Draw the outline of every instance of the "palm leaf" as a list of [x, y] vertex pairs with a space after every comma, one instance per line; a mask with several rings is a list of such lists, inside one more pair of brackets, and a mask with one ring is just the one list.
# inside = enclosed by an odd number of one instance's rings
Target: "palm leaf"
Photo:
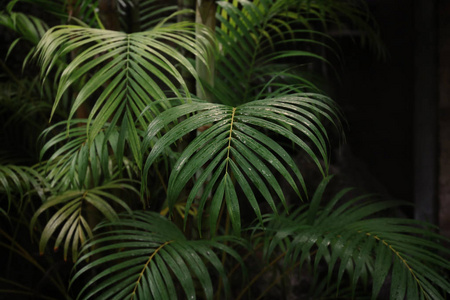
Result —
[[[10, 14], [6, 14], [2, 12], [0, 15], [0, 24], [7, 27], [21, 35], [21, 37], [28, 41], [33, 45], [37, 45], [38, 42], [48, 29], [48, 25], [43, 21], [33, 16], [26, 15], [22, 13], [18, 13], [12, 12]], [[9, 52], [13, 51], [10, 47]], [[15, 43], [12, 44], [15, 45]]]
[[[301, 197], [301, 188], [306, 195], [306, 188], [300, 171], [286, 150], [265, 132], [271, 132], [284, 138], [305, 151], [322, 173], [326, 175], [328, 162], [327, 145], [327, 134], [321, 118], [327, 118], [340, 129], [340, 125], [334, 105], [328, 98], [312, 94], [300, 94], [251, 102], [235, 108], [226, 105], [197, 102], [176, 106], [163, 112], [149, 125], [144, 141], [143, 152], [147, 149], [156, 136], [170, 124], [177, 124], [155, 142], [145, 163], [143, 177], [145, 183], [149, 169], [163, 151], [188, 133], [208, 124], [213, 124], [189, 144], [179, 158], [170, 176], [167, 195], [170, 211], [174, 207], [182, 190], [189, 180], [193, 180], [197, 171], [202, 170], [196, 179], [186, 202], [186, 215], [189, 210], [197, 193], [203, 189], [199, 205], [199, 223], [209, 194], [215, 188], [209, 212], [211, 216], [210, 221], [211, 232], [215, 231], [218, 213], [223, 205], [227, 206], [236, 235], [240, 230], [239, 201], [236, 193], [237, 185], [241, 187], [256, 215], [261, 221], [261, 214], [257, 198], [261, 195], [276, 213], [276, 201], [272, 194], [274, 191], [281, 203], [286, 206], [286, 202], [278, 180], [273, 173], [272, 168], [285, 178], [298, 196]], [[191, 116], [178, 124], [178, 119], [184, 116]], [[260, 190], [259, 194], [255, 194], [254, 189]]]
[[22, 44], [21, 41], [24, 40], [31, 44], [31, 48], [23, 62], [23, 66], [24, 68], [29, 58], [34, 54], [35, 48], [39, 41], [48, 29], [49, 28], [47, 24], [39, 18], [21, 13], [10, 12], [9, 14], [2, 12], [0, 14], [0, 25], [4, 26], [17, 33], [19, 36], [9, 47], [6, 57], [8, 57], [13, 51], [16, 46]]
[[[363, 43], [367, 41], [383, 56], [383, 51], [376, 25], [364, 2], [359, 0], [349, 1], [338, 1], [334, 0], [318, 1], [261, 0], [256, 1], [238, 0], [240, 1], [219, 1], [216, 17], [219, 23], [216, 29], [219, 52], [216, 59], [216, 79], [213, 86], [209, 86], [217, 101], [231, 105], [235, 105], [257, 99], [262, 86], [272, 91], [280, 88], [305, 91], [317, 91], [317, 81], [313, 84], [311, 79], [312, 69], [318, 69], [317, 64], [324, 64], [328, 68], [329, 57], [333, 58], [338, 55], [333, 49], [338, 48], [328, 33], [335, 34], [347, 29], [360, 32]], [[305, 72], [305, 66], [309, 66], [307, 71]]]
[[301, 265], [306, 261], [314, 262], [314, 272], [318, 272], [320, 264], [328, 264], [327, 277], [328, 282], [332, 281], [333, 276], [337, 276], [337, 287], [342, 284], [344, 274], [348, 273], [349, 283], [354, 293], [361, 280], [366, 283], [368, 274], [372, 279], [372, 299], [376, 299], [382, 286], [388, 279], [388, 273], [392, 278], [390, 283], [391, 291], [391, 299], [403, 299], [406, 293], [428, 299], [443, 299], [441, 291], [450, 292], [450, 283], [443, 277], [442, 270], [450, 270], [450, 264], [444, 257], [449, 254], [450, 250], [443, 246], [444, 238], [423, 227], [428, 225], [419, 221], [403, 219], [385, 218], [374, 218], [373, 215], [402, 204], [390, 201], [368, 201], [361, 198], [356, 198], [340, 204], [348, 189], [339, 193], [326, 204], [322, 204], [322, 196], [330, 178], [326, 178], [318, 188], [310, 204], [304, 205], [295, 216], [267, 216], [265, 229], [270, 237], [271, 242], [266, 244], [265, 253], [268, 258], [279, 251], [285, 252], [287, 266], [297, 262]]
[[[284, 87], [297, 87], [300, 82], [303, 89], [310, 90], [316, 87], [305, 78], [296, 76], [299, 80], [293, 85], [286, 85], [285, 77], [295, 76], [294, 68], [290, 67], [285, 69], [278, 67], [283, 61], [295, 59], [297, 66], [314, 61], [327, 61], [324, 57], [315, 53], [311, 50], [314, 46], [328, 48], [330, 47], [315, 36], [319, 36], [323, 39], [326, 35], [308, 28], [304, 29], [301, 18], [289, 17], [290, 1], [278, 1], [264, 0], [255, 2], [245, 1], [236, 1], [243, 6], [234, 5], [226, 1], [217, 2], [219, 6], [217, 18], [221, 25], [216, 28], [216, 34], [219, 45], [220, 52], [217, 57], [216, 67], [217, 71], [216, 81], [212, 90], [218, 101], [233, 105], [250, 101], [256, 99], [262, 87], [268, 85], [275, 89], [279, 83]], [[280, 76], [275, 70], [281, 71], [286, 74]]]
[[[152, 118], [150, 113], [140, 115], [145, 107], [153, 101], [167, 98], [165, 89], [174, 95], [181, 97], [180, 86], [184, 94], [189, 97], [189, 92], [182, 77], [175, 64], [187, 69], [196, 77], [196, 73], [191, 64], [174, 46], [183, 48], [197, 56], [204, 61], [208, 53], [207, 45], [194, 39], [195, 25], [187, 23], [179, 23], [165, 26], [161, 23], [150, 31], [128, 34], [119, 32], [71, 26], [59, 26], [48, 31], [38, 46], [39, 63], [41, 63], [43, 76], [47, 76], [57, 59], [64, 56], [71, 51], [77, 51], [78, 55], [66, 68], [59, 79], [58, 90], [53, 110], [58, 106], [61, 98], [70, 87], [81, 81], [85, 81], [72, 105], [69, 115], [69, 120], [74, 116], [78, 108], [92, 98], [95, 102], [90, 112], [87, 130], [90, 144], [107, 121], [119, 116], [123, 122], [129, 122], [128, 127], [132, 149], [137, 150], [139, 140], [134, 124], [137, 120], [142, 126]], [[133, 154], [136, 162], [140, 163], [139, 153], [135, 150]]]
[[0, 212], [6, 216], [7, 216], [12, 204], [20, 211], [22, 204], [22, 199], [27, 195], [35, 193], [44, 198], [45, 181], [41, 175], [33, 168], [9, 164], [7, 165], [0, 165], [0, 194], [2, 199], [6, 198], [7, 202], [7, 207], [0, 207]]
[[[60, 194], [48, 198], [35, 213], [30, 222], [30, 228], [32, 231], [40, 215], [51, 208], [58, 207], [58, 209], [47, 222], [41, 236], [39, 246], [40, 253], [42, 254], [51, 238], [59, 228], [59, 232], [54, 245], [54, 250], [57, 250], [64, 240], [64, 259], [67, 260], [69, 249], [72, 254], [72, 260], [76, 261], [78, 254], [78, 249], [85, 243], [87, 239], [92, 237], [91, 223], [87, 217], [86, 206], [89, 205], [96, 209], [104, 217], [111, 221], [117, 220], [118, 216], [116, 212], [116, 206], [121, 210], [125, 209], [128, 213], [132, 213], [127, 203], [115, 195], [112, 191], [125, 190], [136, 191], [133, 187], [123, 181], [112, 181], [110, 183], [87, 190], [67, 190]], [[92, 211], [89, 215], [92, 216]]]
[[[43, 145], [40, 155], [41, 160], [47, 157], [47, 160], [42, 163], [39, 170], [46, 178], [54, 192], [69, 189], [85, 189], [102, 184], [123, 175], [123, 171], [127, 171], [127, 178], [136, 178], [138, 174], [133, 170], [135, 166], [133, 162], [128, 160], [125, 148], [125, 141], [129, 139], [128, 126], [128, 122], [119, 128], [108, 123], [106, 127], [101, 130], [93, 140], [92, 144], [89, 144], [86, 134], [86, 120], [73, 119], [75, 120], [60, 122], [50, 127], [44, 131], [41, 137], [43, 140], [50, 136], [49, 140]], [[72, 129], [67, 134], [64, 129], [67, 126]]]
[[356, 33], [362, 45], [368, 44], [379, 57], [385, 56], [385, 50], [383, 43], [380, 38], [378, 24], [370, 12], [367, 2], [358, 0], [340, 1], [327, 0], [325, 1], [309, 1], [309, 3], [299, 3], [297, 7], [299, 14], [309, 13], [314, 15], [323, 22], [325, 32], [336, 31], [333, 33], [338, 35], [344, 33], [345, 29]]
[[169, 5], [163, 1], [153, 0], [120, 0], [118, 3], [119, 12], [121, 17], [121, 22], [122, 26], [128, 32], [146, 31], [149, 30], [167, 17], [172, 16], [177, 10], [177, 5]]
[[[195, 299], [199, 292], [194, 287], [194, 282], [198, 283], [201, 290], [200, 294], [207, 299], [213, 299], [213, 284], [208, 265], [212, 266], [218, 273], [224, 284], [227, 297], [229, 297], [230, 289], [224, 268], [213, 249], [216, 248], [227, 253], [242, 263], [238, 254], [231, 248], [214, 240], [208, 241], [188, 241], [180, 230], [172, 223], [158, 214], [150, 212], [135, 212], [133, 216], [125, 216], [114, 222], [102, 223], [95, 230], [99, 232], [95, 238], [86, 244], [81, 257], [75, 266], [78, 270], [72, 278], [71, 283], [85, 276], [87, 272], [100, 268], [96, 276], [89, 280], [85, 286], [80, 292], [78, 298], [85, 299], [121, 299], [125, 298], [138, 299], [175, 299], [181, 296], [177, 292], [177, 286], [185, 293], [183, 298]], [[84, 262], [93, 256], [100, 257], [85, 264]], [[112, 227], [112, 231], [102, 233], [102, 229]]]

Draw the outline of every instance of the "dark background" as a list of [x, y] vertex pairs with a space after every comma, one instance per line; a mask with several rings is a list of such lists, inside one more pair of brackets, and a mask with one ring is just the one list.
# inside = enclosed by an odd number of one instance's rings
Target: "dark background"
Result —
[[346, 170], [354, 167], [353, 179], [364, 186], [368, 191], [384, 193], [401, 200], [413, 201], [413, 176], [414, 172], [413, 153], [414, 72], [414, 28], [413, 5], [406, 5], [412, 1], [398, 0], [394, 1], [374, 0], [369, 2], [370, 8], [379, 26], [380, 34], [385, 50], [385, 56], [381, 57], [367, 46], [354, 44], [360, 39], [356, 33], [336, 37], [342, 50], [342, 65], [337, 82], [334, 86], [334, 97], [342, 107], [348, 123], [347, 136], [347, 146], [342, 149], [340, 164]]
[[380, 59], [367, 47], [359, 47], [353, 42], [359, 38], [355, 34], [336, 36], [342, 48], [343, 66], [338, 74], [340, 78], [334, 86], [334, 97], [342, 107], [349, 124], [347, 132], [347, 145], [338, 152], [337, 168], [369, 192], [380, 193], [390, 197], [415, 203], [415, 209], [405, 210], [406, 214], [438, 224], [442, 227], [442, 234], [450, 235], [450, 177], [449, 173], [450, 127], [449, 107], [450, 99], [450, 8], [449, 1], [419, 0], [370, 0], [368, 4], [377, 22], [387, 55], [384, 59]]

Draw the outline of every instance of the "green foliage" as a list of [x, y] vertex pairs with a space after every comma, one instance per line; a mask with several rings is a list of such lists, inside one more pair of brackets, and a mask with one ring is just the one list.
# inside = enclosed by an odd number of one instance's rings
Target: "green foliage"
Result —
[[[271, 192], [273, 190], [282, 204], [286, 206], [284, 194], [276, 177], [269, 168], [274, 168], [287, 180], [297, 195], [301, 197], [299, 184], [306, 194], [306, 187], [300, 171], [284, 148], [266, 133], [272, 132], [286, 138], [290, 142], [306, 152], [323, 174], [328, 171], [323, 170], [320, 159], [327, 167], [328, 163], [327, 144], [327, 134], [320, 118], [327, 119], [331, 122], [337, 117], [335, 106], [328, 98], [313, 94], [294, 94], [281, 97], [266, 99], [248, 103], [237, 107], [200, 102], [188, 103], [171, 108], [159, 114], [149, 126], [143, 141], [144, 150], [161, 130], [173, 122], [177, 123], [164, 135], [155, 142], [145, 163], [143, 180], [145, 184], [147, 174], [152, 164], [167, 147], [190, 132], [206, 125], [212, 125], [198, 136], [188, 145], [175, 164], [168, 183], [168, 207], [172, 211], [186, 183], [198, 175], [187, 199], [185, 219], [195, 197], [200, 196], [198, 218], [201, 221], [207, 198], [214, 186], [217, 190], [210, 204], [210, 228], [213, 235], [216, 229], [216, 221], [224, 199], [235, 234], [239, 235], [241, 229], [239, 201], [235, 185], [239, 184], [257, 217], [261, 220], [261, 214], [255, 190], [259, 191], [258, 197], [262, 196], [272, 209], [276, 213], [276, 204]], [[191, 114], [196, 115], [179, 122], [179, 118]], [[297, 182], [292, 178], [290, 171], [295, 175]], [[200, 195], [198, 190], [206, 186]], [[207, 168], [200, 170], [207, 163]], [[303, 140], [300, 134], [305, 135]]]
[[248, 1], [242, 1], [242, 8], [225, 1], [219, 2], [221, 14], [217, 16], [221, 26], [217, 28], [217, 40], [220, 46], [216, 66], [218, 73], [212, 92], [220, 102], [235, 105], [258, 99], [271, 87], [283, 87], [288, 85], [290, 90], [312, 89], [317, 91], [317, 87], [304, 76], [300, 76], [294, 66], [286, 64], [286, 60], [293, 59], [298, 61], [296, 67], [314, 60], [327, 61], [324, 57], [313, 52], [304, 50], [316, 45], [328, 48], [327, 44], [313, 36], [328, 37], [322, 33], [302, 26], [307, 21], [296, 12], [289, 10], [290, 1], [279, 1], [275, 4], [270, 1], [258, 1], [253, 3]]
[[[372, 196], [354, 196], [349, 188], [328, 197], [330, 150], [335, 140], [343, 140], [342, 116], [338, 107], [322, 90], [323, 84], [312, 70], [331, 65], [340, 51], [328, 32], [348, 28], [361, 30], [363, 39], [382, 52], [375, 26], [363, 1], [326, 0], [322, 1], [254, 0], [196, 1], [204, 13], [216, 7], [215, 28], [187, 21], [186, 14], [194, 14], [192, 10], [177, 10], [175, 3], [155, 0], [122, 0], [110, 3], [110, 11], [95, 0], [13, 0], [0, 16], [0, 23], [15, 35], [5, 55], [23, 61], [27, 71], [22, 76], [2, 61], [4, 73], [0, 97], [1, 139], [11, 141], [2, 150], [0, 162], [0, 214], [6, 225], [0, 232], [2, 249], [8, 266], [0, 277], [0, 293], [7, 295], [34, 295], [43, 299], [181, 299], [248, 299], [268, 297], [276, 287], [289, 288], [288, 277], [311, 286], [301, 297], [365, 297], [376, 299], [388, 288], [392, 299], [443, 299], [450, 291], [447, 240], [437, 234], [431, 226], [414, 220], [386, 217], [384, 213], [404, 203], [379, 200]], [[13, 269], [25, 260], [30, 265], [30, 276], [44, 276], [39, 286], [31, 285]], [[323, 180], [312, 195], [308, 169], [312, 166]], [[41, 8], [46, 21], [20, 11], [22, 7]], [[109, 23], [119, 20], [122, 31], [106, 30]], [[21, 137], [26, 137], [26, 151], [16, 152]], [[24, 44], [25, 56], [15, 58], [15, 49]], [[62, 254], [48, 252], [49, 244], [56, 250], [62, 248]], [[57, 266], [63, 264], [69, 269], [74, 261], [72, 274]], [[40, 69], [36, 73], [30, 63], [32, 57]], [[264, 277], [276, 278], [269, 284], [264, 283]], [[38, 248], [42, 258], [33, 256]], [[195, 80], [195, 89], [188, 82]], [[299, 162], [299, 157], [311, 166]]]
[[267, 216], [263, 230], [269, 234], [264, 252], [266, 257], [273, 257], [275, 251], [285, 253], [285, 265], [297, 263], [301, 266], [305, 261], [313, 265], [313, 272], [317, 274], [319, 265], [324, 262], [328, 265], [327, 274], [327, 284], [336, 279], [331, 276], [337, 274], [337, 286], [341, 284], [344, 273], [348, 273], [348, 279], [351, 283], [353, 295], [359, 280], [365, 283], [369, 282], [368, 276], [373, 276], [372, 285], [372, 299], [377, 299], [380, 290], [387, 277], [388, 273], [392, 271], [390, 294], [391, 299], [403, 299], [406, 294], [408, 299], [440, 299], [439, 288], [450, 293], [450, 283], [442, 279], [441, 268], [450, 269], [450, 262], [444, 258], [450, 254], [450, 250], [443, 245], [444, 239], [437, 234], [430, 232], [420, 221], [396, 218], [374, 217], [379, 213], [402, 204], [391, 201], [368, 200], [368, 196], [355, 198], [339, 205], [341, 200], [351, 189], [341, 190], [328, 202], [322, 204], [324, 190], [329, 181], [329, 176], [319, 186], [310, 203], [302, 205], [289, 215], [275, 216], [271, 215]]
[[[88, 125], [93, 122], [89, 136], [90, 142], [108, 119], [112, 119], [114, 115], [123, 115], [136, 120], [141, 114], [148, 102], [154, 99], [163, 99], [167, 97], [164, 92], [166, 89], [181, 97], [177, 84], [184, 86], [184, 81], [181, 75], [169, 58], [187, 69], [195, 76], [195, 71], [186, 58], [177, 51], [174, 46], [181, 46], [200, 58], [206, 57], [208, 53], [207, 44], [196, 42], [194, 34], [196, 25], [187, 23], [178, 23], [167, 26], [161, 23], [150, 31], [128, 34], [115, 31], [110, 31], [72, 26], [60, 26], [48, 31], [39, 43], [37, 53], [44, 77], [49, 74], [57, 60], [73, 51], [77, 53], [76, 57], [64, 70], [59, 79], [58, 88], [53, 111], [56, 109], [63, 94], [74, 84], [81, 80], [83, 85], [73, 103], [69, 115], [69, 120], [80, 106], [90, 97], [100, 89], [101, 94], [97, 98], [95, 104], [90, 112]], [[88, 79], [82, 78], [94, 70], [94, 75]], [[184, 93], [189, 95], [189, 91], [184, 87]], [[108, 88], [102, 88], [105, 83], [108, 83]], [[157, 83], [154, 78], [159, 79]]]
[[[0, 25], [4, 26], [16, 32], [20, 36], [12, 42], [7, 53], [6, 57], [8, 57], [17, 45], [21, 40], [25, 40], [31, 43], [33, 46], [36, 45], [48, 29], [48, 25], [40, 19], [38, 18], [20, 13], [10, 12], [9, 14], [3, 13], [0, 14]], [[24, 61], [24, 67], [30, 56], [33, 53], [34, 47], [33, 47]]]
[[[74, 281], [92, 269], [104, 266], [104, 270], [90, 280], [80, 292], [84, 299], [89, 299], [95, 295], [95, 299], [108, 299], [113, 296], [118, 299], [126, 298], [137, 299], [176, 299], [180, 297], [190, 299], [195, 299], [197, 293], [194, 282], [198, 283], [203, 295], [208, 299], [212, 299], [213, 293], [213, 286], [207, 265], [213, 266], [223, 279], [227, 294], [230, 295], [230, 286], [227, 279], [224, 267], [214, 249], [227, 253], [242, 263], [238, 253], [223, 243], [234, 241], [234, 237], [222, 237], [220, 241], [212, 240], [187, 240], [182, 231], [170, 221], [156, 213], [150, 212], [136, 212], [133, 216], [124, 217], [115, 222], [99, 224], [96, 229], [99, 233], [94, 240], [86, 244], [84, 249], [96, 249], [81, 256], [75, 267], [81, 265], [93, 255], [102, 255], [102, 258], [91, 262], [79, 269], [72, 279]], [[184, 290], [185, 296], [178, 295], [176, 286]]]
[[43, 197], [43, 188], [41, 184], [44, 181], [42, 177], [35, 169], [25, 166], [20, 166], [12, 164], [8, 164], [4, 165], [0, 165], [0, 190], [1, 200], [7, 199], [7, 209], [0, 207], [0, 212], [7, 217], [13, 203], [20, 212], [23, 200], [26, 196], [30, 197], [30, 193], [34, 192]]
[[[92, 210], [95, 209], [103, 215], [103, 217], [110, 221], [114, 221], [119, 218], [113, 206], [123, 207], [130, 215], [132, 212], [127, 203], [122, 200], [110, 191], [127, 189], [133, 191], [133, 187], [123, 182], [118, 181], [114, 181], [88, 190], [66, 190], [61, 194], [49, 197], [36, 212], [30, 222], [30, 228], [33, 229], [39, 215], [53, 207], [58, 206], [62, 206], [52, 216], [48, 221], [42, 233], [39, 245], [39, 250], [42, 255], [49, 240], [58, 228], [62, 226], [54, 245], [54, 250], [57, 251], [61, 243], [65, 238], [64, 249], [64, 260], [67, 260], [67, 255], [71, 248], [73, 261], [77, 261], [79, 245], [83, 245], [87, 239], [93, 237], [87, 218], [92, 217]], [[72, 247], [69, 246], [72, 241]]]
[[[119, 14], [121, 18], [121, 24], [125, 32], [134, 32], [151, 30], [157, 24], [167, 18], [167, 16], [171, 15], [177, 12], [178, 8], [174, 1], [142, 0], [124, 0], [117, 2]], [[132, 20], [130, 23], [130, 16]]]

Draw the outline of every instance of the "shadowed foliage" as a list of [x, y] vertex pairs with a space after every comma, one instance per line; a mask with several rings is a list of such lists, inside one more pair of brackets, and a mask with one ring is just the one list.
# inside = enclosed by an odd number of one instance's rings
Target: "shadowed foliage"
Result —
[[[378, 298], [387, 295], [392, 299], [443, 299], [450, 291], [447, 240], [436, 233], [436, 227], [414, 220], [393, 217], [388, 213], [405, 203], [384, 200], [372, 195], [357, 196], [352, 188], [330, 189], [331, 148], [345, 139], [341, 110], [323, 90], [325, 80], [317, 70], [332, 70], [341, 50], [329, 32], [344, 30], [359, 30], [362, 43], [368, 43], [382, 56], [384, 51], [374, 22], [363, 0], [259, 0], [197, 1], [197, 6], [182, 1], [136, 0], [99, 1], [89, 0], [11, 0], [0, 15], [0, 23], [12, 36], [6, 55], [20, 62], [20, 66], [1, 61], [3, 72], [0, 97], [1, 139], [12, 141], [0, 152], [0, 215], [4, 228], [0, 232], [5, 267], [0, 276], [0, 295], [51, 299], [236, 299], [289, 298], [288, 291], [303, 290], [296, 298]], [[317, 188], [309, 177], [314, 171], [320, 178]], [[197, 23], [189, 21], [188, 14], [196, 15]], [[22, 143], [24, 151], [15, 151]], [[28, 72], [16, 74], [22, 68]]]

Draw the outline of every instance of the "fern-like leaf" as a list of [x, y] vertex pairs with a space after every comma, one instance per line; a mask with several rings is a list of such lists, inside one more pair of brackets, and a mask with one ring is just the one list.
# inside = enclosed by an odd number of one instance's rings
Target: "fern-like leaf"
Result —
[[[134, 125], [137, 120], [142, 126], [151, 120], [151, 113], [140, 115], [144, 108], [153, 101], [167, 98], [166, 90], [179, 97], [186, 95], [189, 97], [189, 92], [176, 64], [188, 70], [196, 77], [196, 73], [191, 64], [175, 47], [181, 47], [192, 53], [204, 61], [208, 54], [208, 44], [195, 40], [194, 36], [196, 25], [184, 22], [170, 25], [161, 24], [148, 31], [129, 34], [121, 32], [87, 28], [75, 26], [58, 26], [48, 31], [42, 39], [38, 46], [38, 55], [42, 68], [42, 75], [46, 77], [54, 66], [56, 60], [66, 55], [72, 51], [76, 51], [77, 55], [65, 69], [58, 80], [58, 90], [54, 104], [53, 112], [58, 105], [63, 95], [68, 91], [69, 87], [80, 88], [69, 114], [69, 120], [73, 117], [78, 109], [91, 98], [95, 100], [89, 115], [89, 120], [87, 124], [88, 139], [90, 144], [106, 123], [115, 117], [120, 118], [119, 124], [128, 122], [128, 130], [130, 137], [130, 143], [136, 163], [141, 161], [137, 151], [139, 138]], [[183, 92], [178, 91], [181, 85]]]
[[33, 230], [40, 215], [51, 208], [58, 207], [58, 209], [46, 223], [41, 236], [39, 246], [40, 253], [43, 254], [46, 247], [52, 236], [59, 230], [54, 246], [54, 250], [57, 250], [64, 240], [64, 259], [67, 260], [69, 250], [71, 250], [73, 262], [77, 260], [79, 248], [85, 243], [87, 239], [92, 237], [92, 231], [91, 226], [95, 225], [87, 219], [86, 207], [90, 206], [108, 220], [113, 221], [118, 219], [118, 215], [116, 211], [116, 206], [121, 210], [125, 210], [131, 213], [131, 210], [126, 202], [113, 193], [114, 190], [125, 190], [136, 191], [133, 187], [125, 182], [117, 181], [112, 181], [110, 183], [87, 190], [67, 190], [60, 194], [51, 197], [41, 205], [32, 218], [30, 222], [30, 230]]
[[[212, 92], [220, 102], [232, 105], [236, 105], [257, 99], [263, 88], [277, 89], [281, 86], [288, 87], [292, 90], [301, 87], [307, 90], [318, 90], [306, 77], [296, 75], [298, 66], [315, 61], [326, 61], [325, 57], [310, 50], [315, 46], [330, 48], [315, 35], [323, 39], [328, 38], [324, 34], [303, 26], [304, 18], [290, 10], [290, 1], [261, 0], [256, 2], [246, 1], [237, 1], [232, 4], [228, 1], [220, 1], [217, 16], [220, 25], [215, 29], [220, 52], [217, 57], [216, 67], [217, 75]], [[283, 66], [283, 62], [290, 59], [296, 59], [297, 68]], [[288, 79], [294, 76], [297, 81], [294, 85]], [[294, 13], [297, 17], [292, 16]]]
[[[199, 223], [209, 194], [213, 193], [209, 211], [211, 232], [214, 233], [219, 212], [225, 201], [235, 233], [240, 234], [240, 208], [236, 189], [239, 184], [257, 217], [261, 220], [261, 214], [258, 201], [259, 195], [254, 192], [256, 188], [274, 212], [277, 211], [276, 199], [272, 195], [273, 191], [285, 206], [285, 197], [278, 180], [272, 171], [272, 167], [284, 177], [299, 197], [307, 191], [300, 171], [287, 151], [273, 138], [266, 134], [270, 132], [284, 138], [305, 151], [324, 175], [327, 173], [328, 160], [327, 147], [327, 133], [322, 120], [328, 120], [340, 128], [337, 111], [334, 104], [328, 98], [313, 94], [299, 94], [251, 102], [234, 108], [227, 105], [196, 102], [176, 106], [158, 115], [148, 128], [144, 141], [144, 152], [162, 130], [170, 124], [174, 125], [171, 129], [155, 142], [145, 163], [143, 176], [144, 184], [151, 166], [165, 149], [190, 132], [206, 125], [212, 125], [191, 142], [181, 155], [174, 167], [169, 180], [168, 189], [169, 209], [173, 209], [183, 188], [194, 176], [198, 170], [202, 170], [190, 192], [186, 203], [186, 214], [200, 190], [204, 187], [199, 204]], [[191, 116], [178, 123], [179, 118], [185, 116]]]
[[0, 213], [7, 216], [12, 204], [20, 211], [22, 204], [22, 199], [28, 194], [36, 193], [44, 199], [44, 194], [45, 184], [43, 177], [34, 169], [29, 167], [13, 165], [12, 164], [4, 165], [0, 164], [0, 200], [6, 198], [7, 203], [6, 207], [2, 205], [0, 208]]
[[429, 224], [409, 219], [372, 217], [376, 214], [402, 204], [398, 202], [369, 200], [369, 196], [343, 201], [343, 197], [348, 193], [349, 189], [341, 191], [326, 204], [323, 200], [323, 193], [329, 181], [329, 176], [319, 186], [310, 204], [305, 204], [288, 216], [267, 216], [265, 230], [270, 240], [265, 246], [265, 254], [269, 257], [280, 251], [286, 255], [286, 265], [302, 265], [305, 261], [313, 263], [315, 273], [319, 271], [318, 265], [327, 265], [327, 282], [337, 281], [337, 289], [343, 283], [344, 274], [348, 275], [348, 282], [354, 293], [356, 287], [372, 278], [372, 300], [377, 298], [390, 273], [390, 299], [404, 299], [405, 295], [409, 299], [443, 299], [442, 292], [450, 293], [450, 284], [443, 275], [442, 270], [450, 270], [450, 263], [444, 258], [450, 254], [450, 250], [441, 243], [447, 241], [443, 237], [429, 230]]
[[[174, 224], [158, 214], [150, 212], [135, 212], [133, 216], [125, 216], [114, 222], [102, 223], [95, 229], [99, 232], [95, 238], [86, 244], [81, 257], [75, 266], [78, 270], [71, 280], [71, 284], [86, 275], [89, 271], [100, 268], [100, 272], [87, 282], [86, 286], [80, 291], [78, 299], [176, 299], [180, 297], [187, 299], [196, 299], [198, 293], [207, 299], [212, 299], [214, 286], [208, 266], [212, 266], [223, 281], [228, 299], [230, 288], [224, 268], [213, 248], [225, 252], [243, 263], [236, 251], [229, 247], [217, 241], [188, 241], [184, 235]], [[92, 256], [101, 257], [84, 264]], [[196, 283], [201, 288], [200, 294], [195, 288]], [[102, 233], [102, 230], [111, 227], [111, 231]], [[184, 291], [184, 297], [176, 291]]]
[[[53, 193], [58, 193], [58, 191], [69, 189], [88, 189], [93, 186], [97, 186], [122, 176], [123, 171], [127, 171], [127, 178], [136, 178], [137, 168], [135, 164], [127, 159], [125, 148], [126, 141], [129, 140], [128, 130], [129, 122], [122, 124], [121, 128], [108, 124], [98, 133], [90, 145], [86, 133], [86, 120], [80, 119], [72, 119], [74, 120], [60, 122], [52, 126], [44, 131], [41, 137], [45, 139], [49, 136], [51, 136], [41, 149], [41, 160], [47, 159], [42, 163], [38, 169], [40, 173], [44, 175], [52, 189]], [[68, 133], [64, 131], [64, 126], [69, 126], [70, 130]], [[50, 155], [47, 154], [56, 148], [58, 149]]]

